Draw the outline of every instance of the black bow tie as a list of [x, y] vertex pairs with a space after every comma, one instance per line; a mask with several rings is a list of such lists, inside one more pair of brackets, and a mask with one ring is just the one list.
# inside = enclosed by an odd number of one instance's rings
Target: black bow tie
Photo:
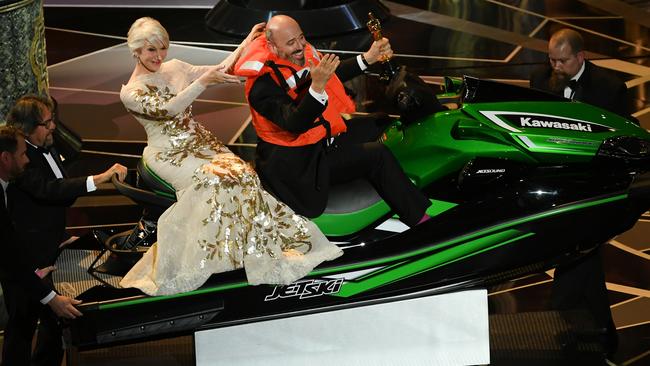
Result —
[[575, 91], [578, 86], [578, 81], [576, 80], [569, 80], [567, 85], [571, 90]]
[[311, 78], [309, 70], [304, 70], [301, 75], [297, 76], [296, 83], [298, 83], [300, 81], [304, 81], [308, 79], [308, 77]]

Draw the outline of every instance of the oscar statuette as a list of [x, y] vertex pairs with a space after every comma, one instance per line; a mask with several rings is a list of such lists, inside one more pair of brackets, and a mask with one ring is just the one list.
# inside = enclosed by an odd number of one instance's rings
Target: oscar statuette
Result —
[[[397, 67], [396, 67], [391, 63], [390, 58], [385, 58], [380, 61], [382, 70], [380, 73], [380, 80], [386, 83], [388, 83], [398, 71]], [[368, 29], [372, 35], [374, 40], [377, 41], [383, 38], [382, 32], [381, 25], [378, 19], [374, 16], [372, 12], [368, 12], [369, 20], [366, 24]]]

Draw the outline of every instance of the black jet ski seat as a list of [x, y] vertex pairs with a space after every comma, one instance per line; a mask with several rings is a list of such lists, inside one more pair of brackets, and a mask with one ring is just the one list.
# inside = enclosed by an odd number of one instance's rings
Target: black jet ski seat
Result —
[[[175, 192], [172, 186], [161, 178], [147, 166], [141, 159], [137, 166], [137, 175], [136, 188], [125, 182], [114, 182], [118, 191], [150, 211], [152, 216], [158, 217], [170, 206], [175, 202]], [[359, 179], [331, 187], [327, 206], [325, 213], [337, 214], [353, 212], [366, 208], [378, 202], [381, 198], [369, 182], [363, 179]]]
[[126, 181], [122, 182], [116, 179], [113, 180], [117, 190], [124, 195], [130, 198], [147, 209], [151, 210], [153, 215], [163, 212], [176, 201], [176, 196], [174, 188], [160, 177], [148, 167], [142, 158], [138, 163], [136, 169], [137, 173], [135, 185], [130, 184]]
[[342, 214], [356, 212], [367, 208], [382, 200], [372, 185], [366, 179], [357, 179], [352, 181], [330, 187], [327, 206], [324, 213], [329, 214]]

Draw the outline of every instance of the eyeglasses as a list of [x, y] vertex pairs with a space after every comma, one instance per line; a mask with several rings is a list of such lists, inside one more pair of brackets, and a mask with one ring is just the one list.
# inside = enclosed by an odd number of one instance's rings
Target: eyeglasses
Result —
[[48, 128], [55, 125], [55, 123], [54, 114], [52, 117], [39, 123], [34, 124], [37, 126], [42, 126]]

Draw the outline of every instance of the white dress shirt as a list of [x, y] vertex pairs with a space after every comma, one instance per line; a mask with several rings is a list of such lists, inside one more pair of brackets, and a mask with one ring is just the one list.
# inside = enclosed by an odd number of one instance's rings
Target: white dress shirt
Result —
[[9, 183], [0, 178], [0, 186], [2, 187], [4, 195], [4, 202], [6, 208], [7, 206], [7, 188]]
[[9, 184], [9, 182], [5, 182], [1, 177], [0, 180], [0, 186], [2, 186], [2, 190], [4, 194], [5, 198], [5, 207], [7, 207], [7, 187]]
[[[569, 99], [573, 99], [572, 98], [575, 93], [575, 90], [572, 90], [568, 85], [566, 88], [565, 86], [563, 93], [565, 98]], [[579, 80], [585, 69], [585, 63], [584, 61], [579, 71], [570, 79], [571, 81], [575, 80], [575, 81]]]

